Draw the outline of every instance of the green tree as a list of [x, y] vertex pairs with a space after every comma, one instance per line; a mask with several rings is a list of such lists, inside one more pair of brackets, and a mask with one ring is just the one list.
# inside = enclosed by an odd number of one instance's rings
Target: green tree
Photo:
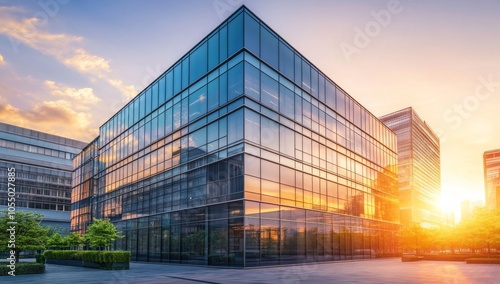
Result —
[[431, 242], [430, 231], [422, 227], [417, 223], [413, 223], [410, 225], [402, 228], [399, 233], [400, 245], [402, 249], [407, 250], [414, 250], [418, 256], [422, 250], [430, 247]]
[[111, 243], [118, 238], [123, 238], [124, 236], [119, 232], [117, 230], [114, 224], [112, 224], [109, 220], [95, 219], [91, 225], [87, 229], [87, 233], [83, 237], [84, 241], [92, 248], [98, 248], [100, 249], [104, 247], [107, 250], [109, 250]]
[[467, 243], [470, 247], [475, 248], [479, 247], [482, 248], [486, 248], [488, 252], [488, 256], [490, 256], [492, 248], [500, 247], [500, 210], [491, 210], [484, 208], [477, 208], [473, 213], [472, 217], [464, 221], [464, 226], [466, 229]]
[[83, 242], [82, 238], [77, 234], [78, 233], [73, 232], [72, 233], [66, 236], [65, 238], [70, 248], [75, 248], [78, 250], [80, 246]]
[[52, 235], [48, 237], [48, 239], [46, 243], [46, 248], [51, 249], [57, 249], [62, 250], [60, 249], [65, 249], [69, 248], [68, 240], [64, 237], [60, 236], [62, 235], [58, 233], [53, 233]]
[[[47, 236], [48, 229], [40, 225], [43, 219], [43, 215], [38, 213], [16, 211], [12, 214], [5, 210], [0, 212], [0, 251], [15, 251], [16, 263], [19, 263], [19, 253], [22, 251], [31, 251], [44, 249]], [[17, 222], [14, 224], [10, 222]]]

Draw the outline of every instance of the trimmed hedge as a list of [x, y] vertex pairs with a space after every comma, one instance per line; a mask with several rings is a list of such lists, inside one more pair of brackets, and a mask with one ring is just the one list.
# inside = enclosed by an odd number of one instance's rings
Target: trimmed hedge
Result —
[[404, 255], [403, 257], [402, 255], [402, 262], [409, 262], [420, 261], [424, 259], [423, 256], [408, 255]]
[[467, 264], [500, 264], [500, 258], [470, 258], [465, 260]]
[[[32, 274], [40, 274], [45, 272], [45, 265], [40, 263], [28, 262], [23, 262], [15, 264], [15, 275]], [[12, 270], [8, 267], [9, 263], [6, 262], [1, 262], [0, 265], [0, 276], [12, 276], [7, 273], [11, 271]]]
[[48, 250], [44, 252], [44, 254], [46, 259], [72, 260], [78, 260], [90, 262], [103, 263], [117, 263], [130, 262], [131, 258], [131, 253], [128, 251], [89, 251], [67, 250]]

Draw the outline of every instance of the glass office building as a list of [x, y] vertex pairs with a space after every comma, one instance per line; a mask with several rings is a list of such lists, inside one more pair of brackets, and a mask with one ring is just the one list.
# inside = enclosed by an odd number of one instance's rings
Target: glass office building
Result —
[[486, 151], [483, 155], [484, 178], [485, 188], [485, 203], [488, 208], [493, 209], [500, 208], [500, 149]]
[[109, 218], [126, 237], [116, 241], [113, 247], [132, 251], [133, 260], [244, 267], [338, 260], [370, 258], [394, 255], [397, 251], [396, 233], [399, 227], [399, 203], [397, 195], [396, 140], [394, 133], [326, 76], [246, 8], [242, 7], [225, 21], [100, 128], [100, 136], [74, 159], [72, 229], [82, 233], [93, 218]]
[[15, 173], [15, 206], [17, 211], [36, 212], [45, 215], [42, 225], [57, 226], [68, 230], [70, 225], [70, 219], [72, 159], [85, 147], [86, 143], [3, 123], [0, 124], [0, 210], [8, 210], [8, 177], [9, 169], [13, 168]]
[[440, 157], [440, 145], [439, 139], [426, 122], [422, 120], [414, 110], [410, 107], [381, 117], [380, 120], [396, 133], [397, 137], [398, 161], [399, 196], [401, 204], [400, 210], [401, 226], [407, 226], [414, 222], [419, 223], [425, 227], [440, 227], [443, 223], [443, 216], [439, 208], [439, 203], [441, 192]]

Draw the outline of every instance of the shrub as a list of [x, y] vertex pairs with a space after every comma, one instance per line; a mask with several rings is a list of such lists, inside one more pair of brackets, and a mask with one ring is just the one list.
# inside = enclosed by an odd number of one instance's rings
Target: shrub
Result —
[[[45, 271], [45, 264], [40, 263], [26, 262], [16, 263], [15, 275], [30, 274], [37, 274], [44, 273]], [[11, 271], [6, 262], [2, 262], [1, 264], [0, 262], [0, 276], [11, 276], [7, 273]]]
[[468, 258], [470, 259], [466, 259], [466, 263], [469, 264], [500, 264], [500, 258]]
[[43, 263], [41, 264], [45, 263], [45, 255], [43, 254], [37, 254], [35, 255], [36, 261], [36, 263]]
[[130, 262], [131, 257], [131, 253], [128, 251], [82, 251], [66, 250], [56, 251], [52, 250], [48, 250], [44, 252], [46, 259], [72, 260], [80, 260], [89, 262], [104, 263], [115, 263]]

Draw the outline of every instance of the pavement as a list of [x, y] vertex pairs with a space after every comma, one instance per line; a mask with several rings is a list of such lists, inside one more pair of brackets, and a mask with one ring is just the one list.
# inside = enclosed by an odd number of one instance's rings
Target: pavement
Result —
[[134, 262], [130, 263], [130, 270], [112, 271], [51, 264], [46, 264], [46, 270], [44, 274], [9, 276], [0, 276], [0, 283], [32, 284], [87, 283], [120, 284], [133, 283], [176, 283], [180, 284], [213, 283], [242, 283], [252, 284], [261, 283], [286, 284], [311, 283], [411, 283], [468, 283], [489, 284], [500, 283], [500, 264], [467, 264], [463, 262], [435, 261], [401, 262], [400, 258], [384, 259], [322, 263], [287, 266], [240, 269], [217, 268], [204, 266], [196, 266], [173, 264], [147, 263]]

